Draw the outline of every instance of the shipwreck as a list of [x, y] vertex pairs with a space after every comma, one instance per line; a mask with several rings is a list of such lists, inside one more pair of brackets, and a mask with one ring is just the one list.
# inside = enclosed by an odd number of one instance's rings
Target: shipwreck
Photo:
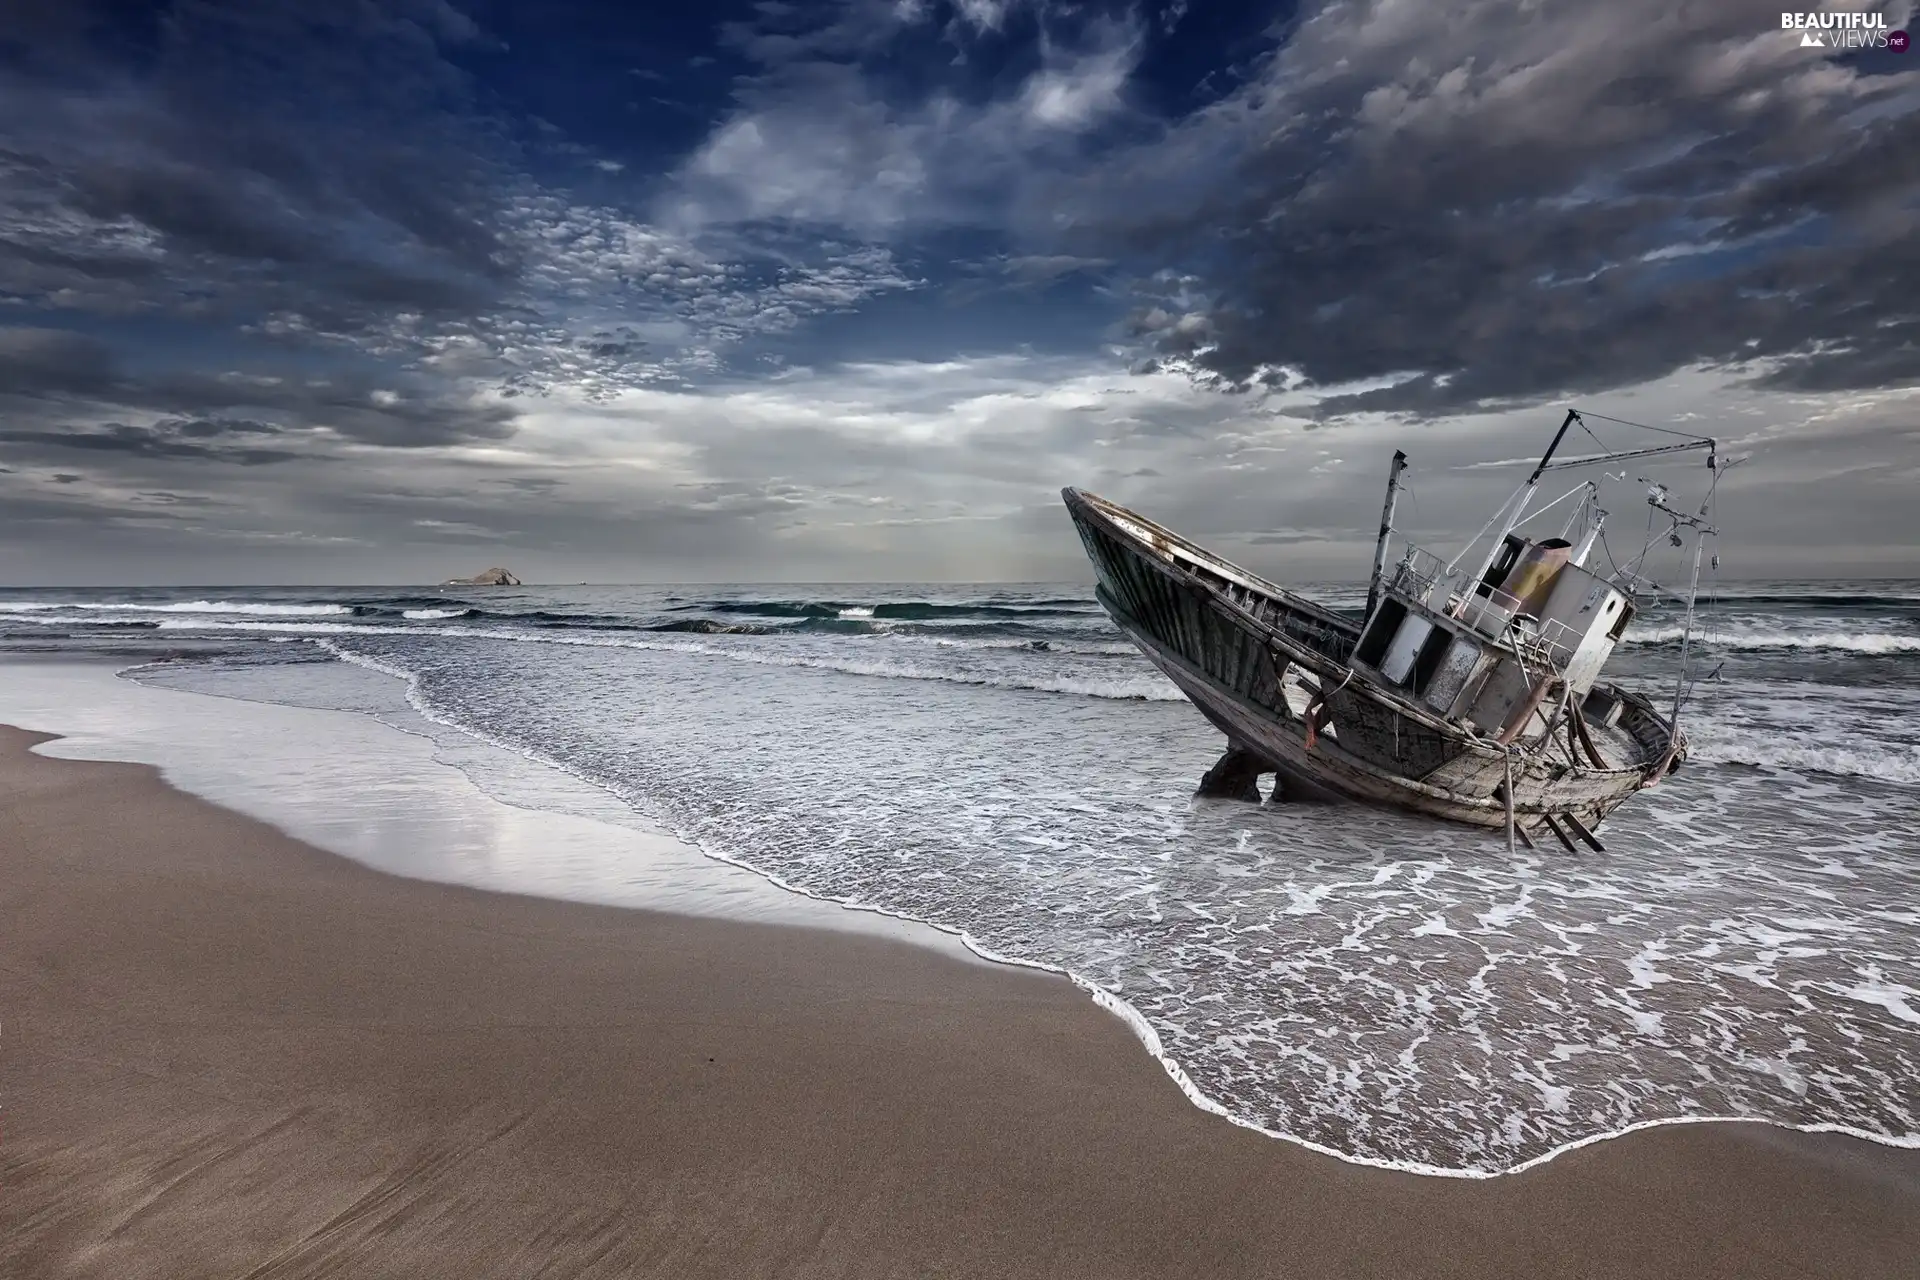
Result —
[[[1126, 508], [1073, 488], [1062, 494], [1098, 576], [1097, 599], [1113, 620], [1227, 738], [1226, 751], [1202, 781], [1199, 794], [1259, 800], [1259, 778], [1274, 775], [1273, 799], [1361, 801], [1508, 832], [1509, 843], [1549, 832], [1569, 849], [1579, 840], [1601, 849], [1595, 830], [1614, 808], [1679, 768], [1688, 751], [1680, 722], [1704, 542], [1718, 532], [1707, 522], [1714, 482], [1725, 468], [1712, 438], [1667, 431], [1675, 443], [1561, 459], [1555, 455], [1582, 414], [1569, 410], [1537, 465], [1467, 546], [1449, 559], [1410, 543], [1389, 570], [1389, 548], [1406, 455], [1394, 454], [1364, 614], [1354, 618], [1271, 583]], [[1550, 473], [1695, 450], [1705, 452], [1710, 480], [1698, 512], [1675, 507], [1664, 485], [1649, 488], [1649, 544], [1694, 542], [1679, 673], [1670, 706], [1602, 678], [1604, 668], [1635, 616], [1647, 550], [1627, 568], [1605, 573], [1593, 562], [1605, 519], [1594, 479], [1536, 507], [1541, 480]], [[1534, 536], [1524, 530], [1564, 503], [1567, 513], [1558, 536]]]

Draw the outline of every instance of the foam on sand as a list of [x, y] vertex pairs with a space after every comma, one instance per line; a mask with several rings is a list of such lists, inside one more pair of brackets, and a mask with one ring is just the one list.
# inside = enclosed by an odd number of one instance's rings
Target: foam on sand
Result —
[[[876, 933], [957, 954], [962, 951], [934, 930], [847, 913], [769, 888], [761, 877], [717, 864], [594, 788], [474, 741], [468, 734], [440, 735], [413, 714], [390, 679], [331, 664], [275, 672], [282, 695], [356, 707], [360, 712], [183, 692], [118, 678], [106, 663], [7, 663], [0, 685], [0, 722], [64, 736], [39, 750], [65, 758], [133, 761], [158, 766], [172, 785], [258, 819], [307, 842], [388, 873], [507, 892], [695, 915]], [[208, 686], [256, 692], [240, 672], [224, 681], [216, 673], [199, 673]], [[294, 679], [310, 682], [306, 690], [285, 687]]]

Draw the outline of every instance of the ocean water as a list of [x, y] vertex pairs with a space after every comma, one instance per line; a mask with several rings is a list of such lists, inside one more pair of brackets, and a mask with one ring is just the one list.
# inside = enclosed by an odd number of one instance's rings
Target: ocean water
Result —
[[[1695, 746], [1686, 768], [1628, 803], [1602, 830], [1608, 851], [1508, 853], [1500, 838], [1350, 806], [1254, 806], [1192, 799], [1194, 784], [1222, 747], [1216, 732], [1119, 636], [1081, 585], [0, 591], [0, 649], [103, 649], [127, 656], [130, 678], [173, 688], [309, 704], [329, 687], [325, 669], [383, 672], [429, 720], [582, 779], [707, 851], [809, 896], [877, 909], [959, 931], [983, 954], [1068, 972], [1131, 1023], [1195, 1101], [1250, 1126], [1366, 1163], [1471, 1177], [1506, 1172], [1647, 1123], [1739, 1116], [1920, 1146], [1920, 582], [1723, 585], [1705, 616], [1683, 722]], [[1646, 606], [1608, 674], [1670, 695], [1680, 645], [1676, 610]], [[1359, 605], [1357, 587], [1303, 587], [1337, 608]], [[565, 809], [578, 787], [556, 787], [546, 802]], [[481, 756], [462, 764], [490, 787]]]

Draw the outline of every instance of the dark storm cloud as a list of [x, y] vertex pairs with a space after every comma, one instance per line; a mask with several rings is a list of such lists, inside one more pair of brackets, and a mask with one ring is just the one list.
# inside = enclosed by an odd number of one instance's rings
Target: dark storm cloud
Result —
[[498, 485], [523, 493], [542, 496], [564, 487], [564, 482], [555, 478], [536, 476], [514, 476], [492, 482]]
[[779, 332], [880, 291], [911, 287], [883, 248], [816, 239], [799, 253], [734, 237], [705, 248], [614, 207], [583, 201], [565, 181], [587, 154], [540, 119], [514, 114], [475, 69], [503, 54], [469, 18], [439, 0], [343, 0], [318, 6], [290, 0], [185, 0], [148, 11], [92, 0], [31, 8], [0, 35], [0, 305], [68, 318], [77, 314], [177, 323], [214, 346], [245, 349], [256, 364], [380, 364], [444, 381], [539, 392], [558, 385], [610, 396], [622, 387], [693, 376], [716, 363], [716, 350], [751, 333]]
[[190, 419], [168, 419], [155, 424], [157, 429], [190, 438], [211, 438], [275, 434], [280, 428], [273, 424], [239, 418], [194, 418]]
[[23, 303], [107, 310], [191, 309], [209, 315], [293, 311], [347, 332], [381, 332], [392, 308], [463, 317], [498, 300], [518, 265], [514, 247], [496, 231], [508, 145], [475, 121], [468, 86], [441, 48], [464, 30], [441, 4], [348, 1], [318, 7], [271, 0], [241, 5], [185, 0], [161, 10], [144, 32], [102, 6], [76, 3], [14, 46], [15, 57], [0, 65], [0, 293]]
[[[278, 377], [174, 371], [132, 374], [98, 340], [66, 330], [0, 327], [0, 404], [11, 420], [0, 439], [12, 443], [141, 455], [222, 459], [250, 463], [285, 461], [296, 454], [259, 444], [265, 437], [327, 438], [396, 448], [423, 447], [503, 439], [512, 434], [518, 411], [496, 403], [479, 403], [430, 384], [384, 386], [370, 373], [348, 369], [325, 377]], [[153, 415], [148, 423], [98, 422], [103, 414], [120, 417]]]
[[[1504, 2], [1425, 7], [1338, 0], [1305, 17], [1253, 87], [1175, 129], [1166, 142], [1096, 181], [1141, 192], [1132, 247], [1182, 266], [1160, 277], [1162, 298], [1135, 319], [1161, 352], [1233, 385], [1289, 369], [1322, 386], [1414, 375], [1400, 386], [1331, 399], [1321, 413], [1391, 410], [1428, 414], [1639, 383], [1691, 365], [1756, 366], [1766, 386], [1827, 390], [1890, 386], [1920, 378], [1920, 248], [1911, 230], [1920, 188], [1920, 150], [1913, 146], [1920, 76], [1896, 55], [1849, 56], [1800, 48], [1773, 4], [1550, 1], [1519, 11]], [[1181, 170], [1208, 181], [1205, 198], [1190, 207], [1148, 185]]]
[[201, 495], [182, 494], [161, 490], [142, 490], [133, 495], [142, 502], [171, 507], [209, 508], [224, 505], [217, 500]]
[[172, 458], [235, 463], [241, 465], [258, 465], [289, 461], [301, 455], [286, 450], [246, 446], [235, 448], [215, 448], [185, 440], [177, 434], [157, 427], [134, 426], [121, 423], [107, 423], [90, 430], [26, 430], [0, 427], [0, 444], [38, 447], [30, 452], [48, 453], [71, 452], [130, 455], [147, 458]]
[[25, 396], [70, 394], [83, 396], [99, 394], [114, 384], [113, 358], [103, 343], [65, 330], [24, 327], [0, 328], [0, 395]]
[[[221, 438], [303, 430], [323, 430], [351, 442], [395, 448], [425, 447], [504, 439], [512, 434], [518, 414], [511, 406], [475, 403], [431, 391], [398, 391], [382, 388], [365, 376], [341, 376], [331, 379], [281, 379], [273, 381], [200, 375], [179, 375], [131, 384], [142, 403], [182, 416], [158, 425], [195, 438]], [[278, 414], [278, 424], [237, 417], [204, 415], [221, 410], [261, 410]]]

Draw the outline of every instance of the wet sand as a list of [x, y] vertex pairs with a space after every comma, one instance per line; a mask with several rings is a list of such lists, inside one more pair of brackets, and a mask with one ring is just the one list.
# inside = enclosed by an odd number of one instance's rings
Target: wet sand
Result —
[[144, 766], [49, 760], [25, 751], [39, 735], [0, 729], [0, 1271], [18, 1276], [1007, 1276], [1910, 1277], [1920, 1250], [1920, 1153], [1751, 1125], [1666, 1126], [1576, 1151], [1527, 1174], [1473, 1183], [1357, 1168], [1235, 1127], [1192, 1107], [1125, 1029], [1062, 979], [962, 962], [884, 939], [511, 897], [384, 876], [169, 788]]

